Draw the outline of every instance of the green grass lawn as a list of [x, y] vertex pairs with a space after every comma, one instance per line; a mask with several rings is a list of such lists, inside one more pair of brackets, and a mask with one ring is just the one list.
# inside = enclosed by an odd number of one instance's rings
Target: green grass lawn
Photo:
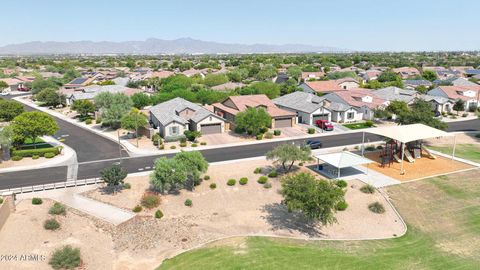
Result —
[[408, 224], [408, 232], [402, 237], [386, 240], [358, 241], [306, 241], [257, 237], [240, 238], [234, 244], [230, 241], [220, 241], [216, 244], [181, 254], [164, 262], [158, 269], [480, 269], [480, 184], [479, 171], [475, 170], [389, 187], [387, 190], [397, 208]]
[[[480, 162], [480, 145], [474, 144], [456, 144], [455, 156], [466, 159], [476, 162]], [[453, 146], [428, 146], [428, 148], [447, 154], [451, 155], [452, 153]]]
[[348, 128], [353, 130], [360, 129], [375, 127], [373, 126], [369, 126], [365, 123], [367, 122], [362, 122], [358, 123], [344, 124], [342, 125]]

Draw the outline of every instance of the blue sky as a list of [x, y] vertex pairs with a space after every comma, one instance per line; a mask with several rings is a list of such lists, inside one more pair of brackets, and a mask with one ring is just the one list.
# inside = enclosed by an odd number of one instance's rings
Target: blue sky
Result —
[[186, 37], [210, 41], [251, 44], [256, 43], [282, 44], [287, 43], [297, 43], [345, 48], [356, 50], [393, 50], [400, 51], [423, 50], [480, 50], [480, 36], [478, 16], [480, 1], [476, 0], [383, 0], [327, 0], [293, 0], [289, 1], [251, 0], [222, 1], [212, 0], [195, 1], [169, 0], [118, 0], [114, 1], [72, 0], [14, 0], [2, 2], [0, 21], [0, 45], [33, 41], [76, 41], [80, 40], [111, 41], [144, 40], [151, 37], [166, 39]]

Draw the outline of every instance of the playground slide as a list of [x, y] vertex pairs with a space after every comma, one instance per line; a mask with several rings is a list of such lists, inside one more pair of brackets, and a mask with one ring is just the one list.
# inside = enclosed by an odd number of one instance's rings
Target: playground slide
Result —
[[396, 162], [400, 163], [401, 161], [401, 159], [397, 156], [399, 155], [395, 154], [393, 156]]
[[411, 151], [405, 150], [405, 158], [411, 163], [415, 162], [415, 160], [412, 156], [410, 152]]
[[432, 159], [436, 159], [436, 156], [429, 151], [425, 146], [422, 146], [422, 151], [423, 149], [424, 153], [426, 153], [428, 157]]

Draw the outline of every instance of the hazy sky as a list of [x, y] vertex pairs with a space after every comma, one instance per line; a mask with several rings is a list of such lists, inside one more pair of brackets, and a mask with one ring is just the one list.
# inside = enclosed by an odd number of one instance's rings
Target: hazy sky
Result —
[[119, 0], [113, 1], [97, 0], [7, 0], [1, 2], [0, 31], [0, 45], [33, 41], [76, 41], [80, 40], [111, 41], [144, 40], [151, 37], [163, 39], [172, 39], [187, 37], [209, 41], [250, 44], [255, 43], [266, 43], [273, 44], [296, 43], [337, 47], [356, 50], [480, 50], [480, 22], [479, 18], [480, 4], [479, 0], [340, 0], [293, 0], [289, 1], [279, 0], [207, 0], [197, 1], [168, 0]]

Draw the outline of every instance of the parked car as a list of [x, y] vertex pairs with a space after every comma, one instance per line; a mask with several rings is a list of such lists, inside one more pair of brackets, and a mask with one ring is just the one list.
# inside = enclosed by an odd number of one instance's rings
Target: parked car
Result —
[[8, 96], [9, 94], [9, 92], [5, 91], [1, 92], [1, 95], [4, 96]]
[[327, 120], [317, 120], [315, 124], [320, 128], [326, 131], [332, 131], [334, 128], [333, 124]]
[[306, 142], [306, 146], [309, 146], [311, 150], [312, 149], [318, 149], [322, 147], [322, 142], [318, 140], [307, 140]]

